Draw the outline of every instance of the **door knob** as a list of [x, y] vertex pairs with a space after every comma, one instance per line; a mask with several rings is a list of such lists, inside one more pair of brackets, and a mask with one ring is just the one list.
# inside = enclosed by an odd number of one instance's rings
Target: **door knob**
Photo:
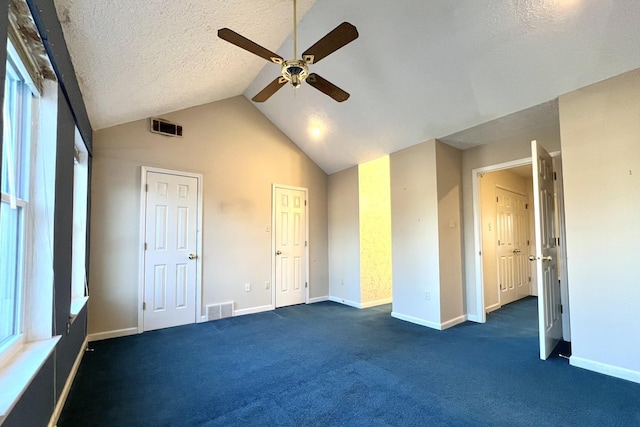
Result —
[[536, 259], [536, 257], [532, 255], [531, 255], [527, 258], [531, 261], [535, 261]]
[[277, 250], [276, 253], [276, 255], [280, 255], [283, 253], [279, 250]]
[[553, 259], [553, 257], [551, 256], [544, 256], [540, 258], [544, 261], [552, 261]]
[[189, 254], [188, 258], [191, 260], [197, 259], [197, 255], [192, 253], [190, 254]]

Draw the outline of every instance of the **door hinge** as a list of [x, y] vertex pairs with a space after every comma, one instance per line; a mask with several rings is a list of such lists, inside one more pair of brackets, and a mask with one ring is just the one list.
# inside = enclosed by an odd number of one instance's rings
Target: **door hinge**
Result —
[[529, 282], [531, 282], [531, 276], [529, 276], [528, 279]]
[[145, 184], [145, 192], [148, 192], [148, 184]]
[[527, 245], [530, 245], [530, 241], [528, 239], [527, 241]]
[[146, 302], [143, 302], [143, 306], [142, 307], [143, 311], [146, 310]]
[[558, 238], [560, 237], [556, 238], [556, 246], [560, 246], [560, 238]]
[[563, 306], [564, 305], [560, 304], [560, 312], [562, 315], [563, 311]]
[[305, 288], [308, 288], [308, 282], [305, 282]]
[[145, 241], [144, 245], [144, 249], [146, 252], [147, 248], [147, 244]]
[[498, 240], [498, 246], [500, 246], [500, 240]]
[[525, 209], [528, 209], [528, 206], [530, 205], [526, 204], [525, 205]]
[[499, 197], [496, 197], [496, 202], [499, 202]]
[[557, 180], [557, 173], [555, 172], [554, 171], [553, 176], [554, 181]]
[[307, 206], [307, 200], [305, 200], [304, 203], [305, 206]]
[[308, 241], [305, 241], [305, 247], [309, 246], [308, 245]]

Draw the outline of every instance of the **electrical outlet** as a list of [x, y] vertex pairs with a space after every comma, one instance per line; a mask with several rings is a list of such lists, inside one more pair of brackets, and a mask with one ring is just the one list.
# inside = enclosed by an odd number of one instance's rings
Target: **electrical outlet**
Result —
[[246, 283], [245, 282], [244, 287], [245, 292], [249, 292], [251, 291], [251, 287], [250, 283]]
[[430, 300], [430, 291], [426, 290], [428, 291], [425, 291], [425, 298], [426, 300]]
[[266, 290], [270, 289], [270, 281], [265, 281], [265, 288]]

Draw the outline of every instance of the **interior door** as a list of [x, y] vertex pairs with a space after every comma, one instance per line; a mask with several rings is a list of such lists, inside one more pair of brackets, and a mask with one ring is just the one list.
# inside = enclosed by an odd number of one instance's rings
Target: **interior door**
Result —
[[196, 322], [196, 264], [198, 184], [197, 178], [156, 172], [147, 172], [147, 181], [145, 211], [144, 303], [143, 324], [145, 331], [192, 323]]
[[303, 303], [306, 299], [306, 247], [307, 243], [306, 236], [306, 194], [304, 190], [279, 187], [275, 187], [274, 201], [275, 205], [274, 235], [275, 247], [275, 306], [280, 307]]
[[529, 258], [536, 263], [536, 277], [538, 292], [538, 307], [540, 350], [540, 358], [546, 360], [562, 337], [562, 328], [560, 287], [557, 270], [557, 255], [556, 244], [553, 161], [551, 157], [536, 141], [532, 141], [532, 158], [535, 226], [536, 255]]
[[526, 196], [498, 187], [496, 191], [497, 215], [496, 221], [498, 238], [498, 279], [501, 305], [505, 305], [529, 295], [529, 268], [527, 260], [529, 233]]

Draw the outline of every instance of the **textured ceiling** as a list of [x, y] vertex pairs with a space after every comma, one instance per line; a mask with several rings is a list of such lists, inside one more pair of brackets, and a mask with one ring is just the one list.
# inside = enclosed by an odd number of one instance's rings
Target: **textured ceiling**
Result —
[[[326, 0], [299, 0], [298, 48], [301, 52], [344, 20], [356, 25], [361, 37], [310, 69], [352, 94], [350, 100], [339, 104], [305, 84], [297, 91], [285, 86], [264, 104], [254, 104], [325, 171], [331, 173], [433, 138], [443, 138], [448, 144], [465, 148], [522, 133], [535, 134], [536, 127], [557, 126], [557, 96], [640, 66], [640, 1], [634, 0]], [[280, 68], [216, 38], [216, 29], [227, 26], [289, 59], [292, 51], [291, 26], [291, 0], [243, 0], [135, 1], [55, 0], [93, 127], [97, 129], [241, 94], [251, 98], [278, 75]]]
[[[264, 65], [263, 60], [219, 39], [216, 31], [223, 27], [229, 27], [271, 50], [276, 50], [291, 32], [293, 23], [293, 4], [291, 0], [72, 0], [54, 0], [93, 129], [98, 129], [239, 95], [243, 92]], [[315, 0], [298, 0], [298, 19], [309, 9]]]

